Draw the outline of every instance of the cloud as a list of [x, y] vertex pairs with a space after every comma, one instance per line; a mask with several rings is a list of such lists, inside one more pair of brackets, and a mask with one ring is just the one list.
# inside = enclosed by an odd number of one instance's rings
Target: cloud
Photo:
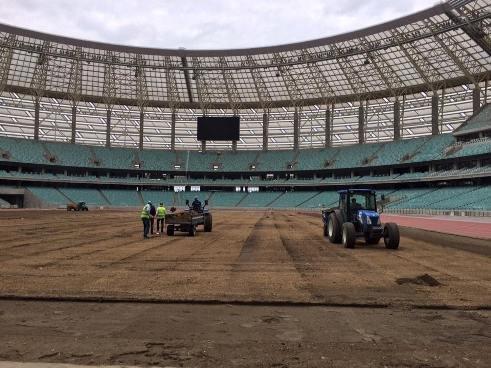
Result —
[[0, 22], [34, 30], [77, 38], [128, 45], [163, 48], [215, 49], [263, 46], [303, 41], [343, 33], [398, 18], [430, 6], [427, 0], [408, 0], [404, 1], [382, 0], [366, 0], [362, 2], [357, 0], [267, 0], [204, 0], [200, 1], [182, 0], [108, 0], [104, 1], [94, 0], [0, 0]]

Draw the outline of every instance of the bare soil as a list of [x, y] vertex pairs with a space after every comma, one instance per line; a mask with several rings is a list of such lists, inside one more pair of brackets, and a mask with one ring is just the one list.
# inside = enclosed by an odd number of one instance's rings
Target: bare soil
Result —
[[441, 234], [435, 242], [419, 233], [402, 229], [401, 245], [398, 251], [386, 250], [383, 245], [367, 246], [361, 241], [354, 250], [331, 244], [323, 237], [320, 218], [291, 212], [272, 211], [242, 212], [215, 212], [213, 233], [198, 232], [196, 237], [156, 235], [144, 241], [138, 211], [94, 211], [75, 213], [56, 211], [0, 211], [0, 360], [175, 366], [301, 367], [312, 366], [408, 367], [489, 366], [491, 362], [488, 346], [491, 339], [490, 317], [491, 301], [491, 261], [487, 244], [466, 237], [462, 245], [457, 238]]

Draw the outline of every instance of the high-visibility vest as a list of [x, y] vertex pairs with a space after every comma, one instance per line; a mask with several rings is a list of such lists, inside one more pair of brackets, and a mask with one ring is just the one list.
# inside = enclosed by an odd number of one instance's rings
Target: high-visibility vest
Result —
[[159, 219], [161, 219], [165, 218], [166, 212], [166, 208], [162, 206], [159, 206], [157, 209], [157, 218]]
[[149, 210], [147, 206], [148, 205], [145, 205], [142, 210], [141, 213], [141, 218], [144, 219], [149, 219], [150, 217]]

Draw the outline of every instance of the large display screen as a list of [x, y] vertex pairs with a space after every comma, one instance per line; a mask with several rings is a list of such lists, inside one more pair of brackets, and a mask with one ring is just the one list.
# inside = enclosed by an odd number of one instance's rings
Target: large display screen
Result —
[[197, 118], [197, 139], [200, 141], [238, 141], [240, 137], [240, 117], [236, 116], [223, 117], [223, 116], [218, 117], [214, 116], [202, 116]]

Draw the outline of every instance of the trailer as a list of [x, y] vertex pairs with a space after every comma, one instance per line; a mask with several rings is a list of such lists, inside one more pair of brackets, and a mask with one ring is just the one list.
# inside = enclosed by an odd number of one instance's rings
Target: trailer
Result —
[[208, 206], [208, 201], [205, 199], [205, 206], [199, 209], [193, 208], [189, 206], [189, 201], [186, 201], [187, 209], [181, 212], [171, 213], [167, 215], [165, 219], [167, 226], [166, 230], [168, 236], [173, 236], [176, 231], [184, 232], [191, 236], [195, 236], [197, 231], [197, 226], [203, 225], [204, 231], [207, 232], [212, 232], [212, 216], [206, 207]]

